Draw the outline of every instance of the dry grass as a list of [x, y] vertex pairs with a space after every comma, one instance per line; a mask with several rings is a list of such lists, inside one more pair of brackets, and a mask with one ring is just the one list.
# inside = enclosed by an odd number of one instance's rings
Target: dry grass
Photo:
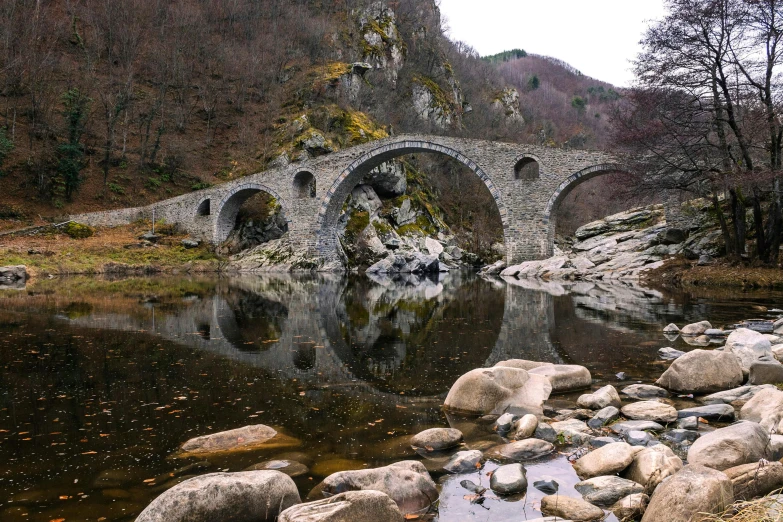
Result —
[[[740, 501], [736, 502], [722, 514], [718, 515], [711, 515], [703, 519], [701, 522], [783, 522], [783, 500], [771, 498], [782, 493], [778, 490], [765, 497], [749, 501]], [[772, 515], [769, 511], [772, 506], [776, 507], [776, 513]]]
[[181, 246], [182, 235], [163, 236], [155, 247], [141, 247], [138, 236], [149, 229], [143, 223], [121, 227], [97, 229], [94, 236], [83, 239], [74, 239], [62, 234], [51, 234], [28, 237], [21, 236], [9, 237], [0, 237], [0, 266], [13, 265], [25, 265], [32, 276], [103, 273], [108, 271], [151, 272], [168, 272], [175, 271], [202, 272], [218, 270], [219, 258], [206, 246], [188, 250]]
[[778, 268], [745, 266], [744, 264], [731, 264], [727, 262], [723, 262], [710, 266], [696, 266], [695, 261], [690, 261], [683, 258], [675, 258], [667, 261], [661, 268], [649, 272], [645, 277], [646, 282], [665, 286], [682, 287], [680, 288], [709, 287], [742, 288], [783, 289], [783, 270]]

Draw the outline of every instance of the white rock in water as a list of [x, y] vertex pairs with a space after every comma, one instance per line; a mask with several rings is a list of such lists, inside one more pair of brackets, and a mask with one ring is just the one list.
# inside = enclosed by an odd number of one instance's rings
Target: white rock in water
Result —
[[679, 333], [680, 331], [679, 327], [675, 324], [673, 323], [668, 324], [663, 330], [664, 333]]
[[696, 336], [703, 335], [706, 330], [712, 329], [712, 325], [707, 321], [700, 321], [700, 322], [689, 324], [685, 326], [681, 329], [681, 334], [687, 336]]

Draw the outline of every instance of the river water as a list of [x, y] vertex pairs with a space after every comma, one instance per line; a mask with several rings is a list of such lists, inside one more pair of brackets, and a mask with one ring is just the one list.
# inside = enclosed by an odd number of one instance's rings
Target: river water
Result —
[[[159, 493], [194, 474], [223, 470], [238, 471], [269, 458], [292, 458], [308, 466], [309, 472], [295, 479], [303, 499], [322, 478], [336, 471], [380, 466], [417, 456], [406, 443], [409, 436], [427, 428], [460, 425], [461, 419], [447, 418], [440, 406], [451, 384], [464, 372], [511, 358], [580, 364], [590, 368], [596, 388], [610, 382], [618, 388], [636, 382], [652, 383], [666, 367], [655, 355], [661, 346], [690, 349], [680, 338], [669, 342], [661, 333], [663, 325], [708, 319], [718, 326], [747, 318], [777, 316], [760, 308], [783, 307], [783, 295], [774, 293], [668, 293], [628, 285], [560, 284], [481, 279], [468, 273], [451, 273], [434, 279], [414, 277], [372, 280], [362, 276], [301, 276], [137, 278], [112, 281], [86, 277], [40, 281], [24, 290], [0, 290], [0, 521], [130, 521]], [[536, 519], [542, 494], [530, 486], [526, 497], [508, 499], [488, 498], [483, 505], [471, 504], [458, 482], [466, 478], [487, 485], [493, 463], [468, 476], [432, 475], [442, 490], [436, 521]], [[289, 447], [200, 461], [175, 459], [176, 449], [189, 438], [251, 424], [266, 424], [289, 436]], [[529, 482], [554, 477], [561, 485], [561, 494], [574, 494], [575, 476], [564, 452], [527, 465]], [[571, 401], [579, 394], [552, 399]]]

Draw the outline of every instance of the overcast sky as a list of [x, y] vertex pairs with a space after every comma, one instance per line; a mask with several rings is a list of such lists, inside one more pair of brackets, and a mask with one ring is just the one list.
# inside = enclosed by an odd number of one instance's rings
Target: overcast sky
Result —
[[451, 39], [467, 42], [483, 56], [521, 47], [531, 53], [551, 56], [566, 61], [586, 75], [620, 86], [628, 86], [633, 78], [629, 63], [640, 50], [638, 43], [649, 21], [663, 17], [663, 0], [601, 0], [597, 2], [586, 2], [582, 0], [441, 0], [440, 5], [450, 31]]

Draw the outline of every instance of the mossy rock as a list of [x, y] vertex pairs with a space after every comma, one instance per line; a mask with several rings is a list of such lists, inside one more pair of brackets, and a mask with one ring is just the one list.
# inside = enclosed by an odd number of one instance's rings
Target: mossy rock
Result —
[[65, 234], [72, 238], [77, 239], [81, 239], [88, 238], [94, 235], [94, 230], [92, 227], [78, 223], [72, 221], [67, 224], [64, 229]]

